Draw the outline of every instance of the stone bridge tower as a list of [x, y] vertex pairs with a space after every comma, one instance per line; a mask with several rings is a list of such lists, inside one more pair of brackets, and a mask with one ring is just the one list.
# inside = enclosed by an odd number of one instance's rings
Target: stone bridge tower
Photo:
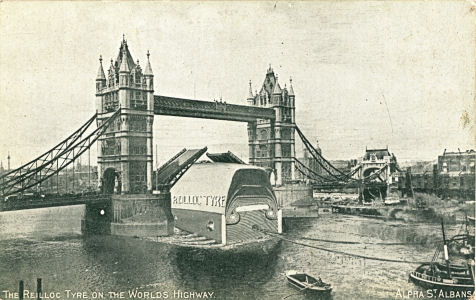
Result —
[[128, 47], [127, 40], [122, 40], [116, 60], [111, 60], [106, 77], [102, 63], [102, 57], [100, 57], [100, 64], [96, 81], [97, 126], [119, 109], [121, 113], [98, 141], [98, 183], [104, 193], [145, 193], [152, 190], [152, 166], [153, 152], [152, 139], [154, 111], [154, 94], [153, 75], [148, 52], [146, 66], [143, 72], [138, 60], [134, 61]]
[[275, 175], [276, 184], [280, 185], [292, 182], [295, 178], [295, 102], [295, 96], [292, 85], [292, 79], [290, 82], [289, 91], [285, 85], [283, 89], [278, 82], [278, 79], [270, 65], [267, 71], [261, 90], [253, 93], [250, 81], [249, 93], [247, 99], [248, 105], [275, 109], [276, 122], [259, 118], [256, 122], [248, 123], [249, 151], [249, 160], [250, 164], [272, 169]]

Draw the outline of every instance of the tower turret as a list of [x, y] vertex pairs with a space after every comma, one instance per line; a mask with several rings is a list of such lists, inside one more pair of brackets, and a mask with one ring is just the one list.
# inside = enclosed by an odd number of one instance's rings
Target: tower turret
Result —
[[102, 64], [102, 55], [100, 55], [99, 59], [100, 65], [98, 71], [98, 73], [96, 79], [96, 91], [98, 92], [102, 90], [106, 85], [106, 79], [104, 71]]
[[250, 79], [249, 84], [249, 89], [247, 101], [248, 105], [254, 105], [254, 99], [255, 97], [253, 95], [252, 88], [252, 84]]
[[146, 76], [153, 76], [153, 74], [150, 62], [150, 53], [148, 49], [147, 54], [147, 63], [146, 68], [144, 74]]
[[291, 110], [291, 123], [295, 124], [295, 96], [292, 83], [292, 78], [290, 78], [290, 85], [288, 93], [290, 110]]
[[288, 93], [289, 98], [290, 102], [290, 106], [294, 107], [295, 105], [295, 94], [293, 88], [292, 82], [292, 78], [290, 78], [290, 85]]
[[102, 63], [102, 55], [100, 55], [99, 59], [100, 65], [98, 71], [98, 73], [96, 79], [96, 111], [101, 112], [103, 105], [102, 100], [103, 102], [102, 91], [107, 87], [106, 84], [106, 79], [103, 68]]
[[123, 86], [129, 85], [128, 84], [128, 79], [130, 71], [127, 61], [127, 55], [126, 51], [125, 44], [123, 44], [122, 51], [122, 58], [120, 67], [119, 72], [120, 85]]
[[[153, 126], [154, 101], [154, 88], [153, 77], [154, 77], [150, 61], [150, 53], [148, 49], [147, 54], [147, 64], [144, 73], [144, 75], [146, 86], [147, 109], [150, 115], [147, 118], [147, 126], [146, 124], [147, 131], [151, 133], [151, 137], [147, 139], [146, 148], [146, 152], [148, 157], [152, 158], [153, 154], [153, 142], [152, 138]], [[152, 187], [152, 176], [151, 178], [152, 170], [152, 159], [147, 161], [146, 169], [147, 167], [147, 190], [151, 191]]]
[[292, 83], [292, 78], [290, 78], [290, 85], [288, 94], [291, 98], [292, 95], [293, 97], [295, 96]]
[[278, 82], [278, 78], [276, 75], [275, 83], [272, 95], [272, 100], [271, 100], [273, 105], [281, 105], [282, 103], [282, 90]]
[[146, 85], [147, 95], [147, 106], [148, 110], [153, 111], [154, 109], [154, 94], [153, 96], [154, 88], [153, 77], [154, 77], [151, 66], [150, 59], [150, 53], [148, 49], [147, 54], [147, 63], [146, 68], [144, 72], [144, 76]]

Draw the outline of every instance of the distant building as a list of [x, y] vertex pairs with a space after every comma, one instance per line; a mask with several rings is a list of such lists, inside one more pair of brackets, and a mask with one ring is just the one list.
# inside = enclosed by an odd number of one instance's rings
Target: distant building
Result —
[[446, 149], [441, 156], [440, 154], [437, 161], [430, 172], [428, 163], [424, 169], [418, 168], [413, 165], [406, 169], [411, 172], [411, 182], [399, 182], [399, 189], [404, 190], [409, 189], [410, 185], [414, 191], [419, 192], [434, 193], [440, 197], [445, 198], [474, 199], [475, 185], [475, 171], [476, 151], [472, 150], [468, 150], [464, 152], [446, 152]]
[[74, 167], [70, 166], [60, 171], [54, 176], [52, 176], [44, 181], [36, 188], [34, 190], [39, 192], [40, 191], [47, 194], [52, 193], [75, 193], [79, 191], [96, 191], [98, 188], [97, 184], [98, 176], [98, 166], [92, 166], [82, 165], [78, 162]]
[[422, 173], [429, 172], [429, 173], [433, 172], [433, 165], [436, 165], [436, 159], [432, 161], [422, 161], [414, 160], [409, 162], [403, 163], [400, 166], [402, 170], [406, 170], [409, 166], [411, 169], [412, 174], [415, 173]]
[[[312, 155], [307, 148], [303, 148], [303, 156], [298, 158], [298, 160], [313, 172], [316, 174], [321, 175], [325, 175], [327, 174], [322, 174], [323, 172], [322, 167]], [[296, 174], [296, 179], [306, 181], [307, 178], [302, 173], [298, 172]], [[322, 154], [322, 151], [317, 140], [316, 142], [316, 146], [314, 147], [319, 154]]]
[[476, 151], [471, 149], [464, 152], [448, 152], [444, 151], [442, 155], [438, 156], [438, 170], [440, 174], [456, 175], [465, 174], [475, 174]]
[[[359, 174], [359, 178], [365, 178], [375, 173], [382, 172], [377, 178], [389, 184], [393, 183], [395, 180], [394, 176], [397, 166], [397, 161], [395, 155], [389, 152], [388, 148], [376, 149], [369, 149], [367, 147], [364, 156], [360, 159], [359, 164], [361, 165], [361, 169]], [[384, 168], [384, 170], [380, 169]]]
[[351, 172], [352, 168], [357, 164], [357, 160], [353, 159], [355, 160], [334, 160], [330, 161], [331, 164], [342, 172], [347, 174], [347, 173]]

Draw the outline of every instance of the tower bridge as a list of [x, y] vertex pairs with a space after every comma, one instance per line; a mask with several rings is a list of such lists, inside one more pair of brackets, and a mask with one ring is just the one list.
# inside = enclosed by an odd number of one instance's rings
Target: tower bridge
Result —
[[114, 111], [120, 109], [120, 116], [108, 130], [106, 135], [100, 137], [98, 144], [98, 172], [99, 184], [112, 181], [108, 176], [116, 176], [121, 183], [121, 193], [143, 193], [152, 190], [152, 147], [154, 115], [163, 115], [244, 122], [248, 122], [248, 130], [250, 154], [250, 163], [272, 169], [278, 185], [294, 179], [294, 156], [295, 96], [291, 83], [289, 91], [286, 87], [282, 89], [271, 66], [267, 71], [263, 85], [259, 93], [253, 94], [251, 84], [247, 101], [249, 105], [238, 105], [215, 101], [203, 101], [170, 97], [158, 95], [154, 96], [154, 77], [148, 52], [146, 66], [143, 71], [138, 61], [134, 61], [128, 47], [127, 41], [123, 39], [116, 61], [112, 61], [105, 75], [101, 57], [96, 83], [96, 106], [98, 114], [98, 125], [111, 116]]
[[[183, 150], [155, 172], [157, 178], [154, 192], [153, 149], [153, 123], [155, 115], [198, 118], [243, 122], [247, 123], [250, 164], [267, 168], [274, 177], [277, 186], [295, 182], [296, 170], [308, 177], [315, 175], [308, 172], [296, 158], [295, 149], [295, 131], [299, 136], [318, 164], [327, 172], [327, 176], [320, 176], [316, 179], [321, 182], [352, 181], [352, 175], [342, 173], [313, 148], [296, 125], [295, 110], [296, 101], [292, 81], [282, 87], [272, 68], [268, 68], [261, 88], [253, 93], [251, 81], [245, 106], [218, 101], [204, 101], [159, 95], [154, 95], [155, 87], [149, 51], [144, 69], [131, 55], [127, 41], [123, 38], [116, 60], [111, 60], [105, 73], [101, 55], [96, 80], [96, 114], [70, 136], [45, 153], [18, 168], [0, 176], [1, 210], [12, 210], [63, 205], [86, 204], [85, 228], [107, 228], [105, 232], [120, 234], [138, 234], [134, 229], [124, 229], [124, 220], [144, 211], [163, 211], [153, 216], [150, 232], [156, 232], [159, 223], [165, 226], [165, 233], [169, 233], [172, 222], [170, 212], [170, 189], [180, 176], [207, 150]], [[55, 195], [50, 195], [53, 189], [49, 188], [47, 196], [42, 191], [46, 186], [59, 185], [59, 174], [72, 164], [74, 185], [74, 161], [87, 151], [93, 144], [97, 145], [97, 189], [76, 190], [76, 194], [60, 195], [57, 187]], [[86, 134], [95, 120], [98, 127], [92, 133]], [[36, 196], [24, 197], [34, 190]], [[166, 220], [161, 219], [165, 214]]]
[[[123, 38], [116, 58], [105, 69], [101, 55], [96, 80], [96, 114], [76, 131], [53, 148], [26, 164], [0, 176], [1, 210], [13, 210], [64, 205], [86, 204], [86, 212], [83, 224], [85, 228], [108, 228], [100, 231], [112, 233], [124, 232], [124, 227], [120, 223], [141, 211], [153, 211], [154, 207], [166, 212], [170, 209], [170, 188], [194, 161], [203, 154], [204, 150], [186, 150], [176, 155], [156, 172], [156, 187], [154, 192], [153, 150], [153, 123], [155, 115], [162, 115], [243, 122], [247, 122], [250, 163], [272, 170], [277, 186], [294, 180], [294, 112], [295, 98], [292, 86], [282, 88], [271, 67], [267, 71], [264, 83], [259, 93], [252, 93], [251, 81], [246, 105], [239, 105], [218, 101], [204, 101], [159, 95], [155, 95], [154, 77], [148, 52], [144, 69], [132, 56], [127, 41]], [[74, 161], [92, 147], [97, 144], [97, 189], [77, 190], [61, 194], [50, 186], [60, 184], [59, 176], [72, 166], [74, 183]], [[91, 134], [86, 133], [95, 120], [97, 127]], [[168, 212], [166, 222], [173, 223]], [[161, 222], [157, 219], [153, 227]]]

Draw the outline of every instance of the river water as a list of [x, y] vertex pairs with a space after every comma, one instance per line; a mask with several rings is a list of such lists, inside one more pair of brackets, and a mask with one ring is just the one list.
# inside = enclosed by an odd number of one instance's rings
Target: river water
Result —
[[[14, 295], [8, 293], [18, 290], [19, 280], [23, 280], [27, 291], [36, 291], [36, 278], [42, 278], [44, 294], [57, 299], [75, 299], [79, 296], [93, 298], [103, 295], [105, 299], [132, 299], [135, 292], [135, 299], [186, 299], [192, 296], [205, 295], [215, 299], [283, 299], [303, 299], [307, 297], [286, 283], [283, 273], [290, 269], [307, 270], [333, 285], [332, 299], [414, 299], [421, 289], [408, 282], [408, 274], [419, 265], [410, 263], [392, 263], [351, 257], [306, 247], [284, 241], [271, 253], [255, 255], [210, 255], [205, 251], [189, 251], [181, 247], [150, 241], [110, 236], [81, 236], [80, 221], [84, 206], [72, 206], [0, 213], [0, 299], [13, 299]], [[428, 247], [429, 241], [440, 238], [440, 224], [409, 224], [398, 221], [386, 221], [355, 216], [327, 215], [316, 219], [296, 219], [285, 223], [285, 231], [296, 236], [334, 240], [357, 241], [361, 244], [339, 244], [306, 240], [299, 241], [306, 244], [368, 256], [410, 261], [431, 261], [435, 248]], [[448, 237], [458, 232], [460, 225], [448, 225], [447, 230]], [[383, 245], [378, 243], [398, 243], [396, 245]], [[410, 242], [406, 245], [398, 244], [402, 242]]]

